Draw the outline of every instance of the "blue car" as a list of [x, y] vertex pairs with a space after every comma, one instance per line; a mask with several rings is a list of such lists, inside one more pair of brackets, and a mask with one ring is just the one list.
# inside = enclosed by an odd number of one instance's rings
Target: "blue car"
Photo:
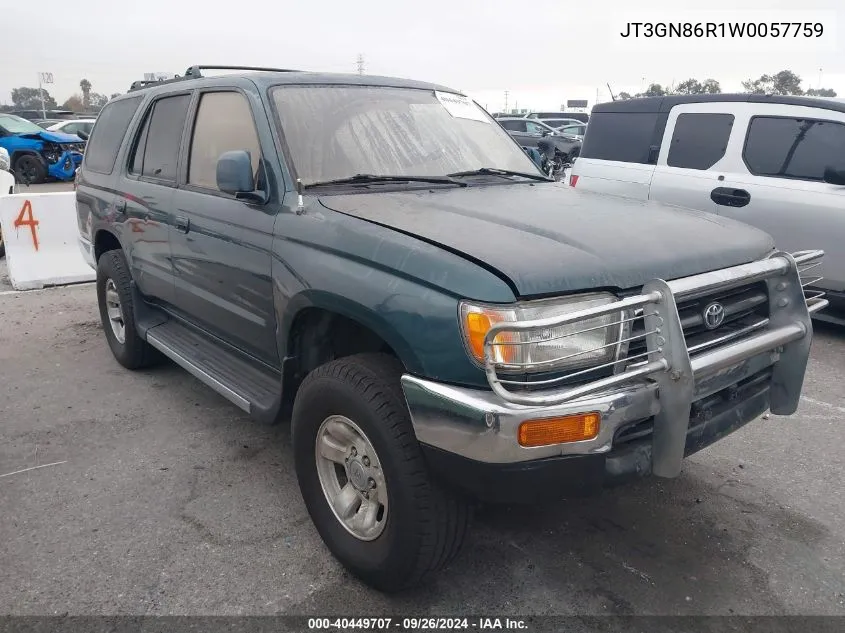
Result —
[[36, 184], [51, 178], [63, 181], [73, 180], [77, 167], [81, 164], [85, 144], [81, 138], [75, 135], [48, 131], [25, 119], [12, 114], [0, 113], [0, 146], [7, 150], [11, 158], [12, 167], [20, 181]]

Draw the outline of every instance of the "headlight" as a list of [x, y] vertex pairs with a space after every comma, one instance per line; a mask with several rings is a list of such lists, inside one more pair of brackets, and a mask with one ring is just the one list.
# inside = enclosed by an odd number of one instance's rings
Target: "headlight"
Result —
[[[601, 365], [615, 360], [621, 335], [621, 311], [550, 328], [500, 332], [494, 340], [492, 348], [493, 358], [500, 369], [524, 372], [557, 370]], [[503, 306], [462, 302], [460, 306], [460, 320], [467, 350], [478, 364], [484, 364], [484, 339], [493, 324], [504, 321], [517, 323], [560, 316], [586, 309], [610, 304], [618, 300], [613, 295], [605, 293], [592, 293], [559, 299], [541, 300]]]

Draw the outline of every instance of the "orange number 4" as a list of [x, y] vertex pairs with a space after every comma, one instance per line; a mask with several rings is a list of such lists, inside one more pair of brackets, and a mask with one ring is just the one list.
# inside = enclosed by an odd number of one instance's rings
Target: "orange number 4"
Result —
[[23, 226], [29, 226], [31, 232], [33, 244], [36, 251], [39, 249], [39, 244], [36, 230], [39, 223], [39, 221], [35, 220], [33, 214], [31, 202], [27, 199], [13, 225], [15, 228], [19, 228]]

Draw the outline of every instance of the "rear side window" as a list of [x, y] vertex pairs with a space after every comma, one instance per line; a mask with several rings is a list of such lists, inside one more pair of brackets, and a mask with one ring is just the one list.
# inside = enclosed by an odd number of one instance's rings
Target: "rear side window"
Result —
[[110, 174], [113, 169], [119, 149], [129, 124], [140, 104], [142, 97], [136, 97], [115, 101], [107, 104], [100, 113], [95, 127], [87, 144], [85, 152], [85, 169], [104, 174]]
[[249, 103], [240, 92], [212, 92], [203, 94], [199, 104], [191, 145], [189, 164], [188, 183], [204, 188], [217, 189], [216, 173], [217, 161], [222, 153], [235, 150], [247, 150], [250, 154], [253, 170], [257, 179], [260, 156], [260, 146]]
[[129, 172], [143, 176], [175, 183], [177, 175], [177, 168], [180, 143], [190, 101], [190, 95], [178, 95], [157, 99], [150, 110], [135, 142], [135, 148], [130, 161]]
[[683, 113], [678, 116], [668, 152], [667, 165], [674, 167], [702, 170], [709, 169], [724, 156], [733, 125], [734, 116], [730, 114], [706, 113]]
[[648, 164], [652, 142], [658, 119], [658, 113], [630, 112], [602, 112], [591, 115], [581, 151], [581, 157], [612, 161]]
[[752, 117], [742, 156], [750, 172], [756, 175], [816, 181], [822, 181], [826, 167], [841, 165], [845, 151], [845, 125], [837, 122], [819, 120], [782, 117]]
[[526, 132], [526, 121], [511, 120], [501, 121], [501, 124], [506, 130], [520, 132]]
[[541, 135], [549, 130], [547, 128], [537, 123], [530, 121], [526, 121], [526, 129], [529, 134]]

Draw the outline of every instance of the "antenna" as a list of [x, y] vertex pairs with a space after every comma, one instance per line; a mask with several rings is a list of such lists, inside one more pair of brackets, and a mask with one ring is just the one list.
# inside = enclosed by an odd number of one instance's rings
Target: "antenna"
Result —
[[508, 114], [508, 101], [509, 91], [505, 89], [504, 94], [504, 108], [505, 114]]
[[609, 90], [612, 101], [615, 101], [616, 99], [615, 95], [613, 93], [609, 83], [607, 83], [608, 90]]
[[365, 74], [364, 73], [364, 57], [360, 52], [357, 58], [357, 70], [359, 75]]

